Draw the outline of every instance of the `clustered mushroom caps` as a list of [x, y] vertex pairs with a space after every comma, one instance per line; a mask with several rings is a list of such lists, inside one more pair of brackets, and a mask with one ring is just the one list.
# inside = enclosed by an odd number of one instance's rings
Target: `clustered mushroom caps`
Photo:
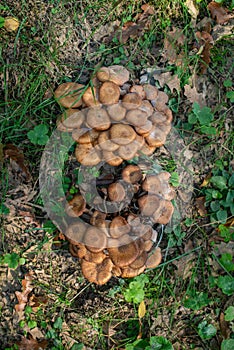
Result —
[[[96, 210], [89, 213], [89, 219], [86, 225], [80, 221], [69, 225], [65, 234], [70, 243], [69, 248], [72, 255], [80, 259], [83, 275], [91, 282], [101, 285], [105, 283], [113, 276], [124, 277], [124, 278], [136, 276], [141, 273], [147, 268], [154, 268], [161, 262], [161, 251], [159, 247], [154, 248], [157, 232], [151, 227], [155, 224], [166, 224], [170, 221], [174, 208], [171, 202], [175, 195], [173, 188], [169, 184], [170, 173], [162, 172], [156, 175], [150, 175], [146, 176], [137, 165], [129, 164], [122, 169], [121, 173], [122, 177], [121, 182], [113, 179], [112, 183], [108, 185], [107, 190], [108, 200], [112, 202], [124, 201], [126, 199], [128, 186], [133, 186], [137, 183], [139, 185], [135, 194], [133, 200], [138, 208], [135, 213], [109, 214]], [[82, 219], [82, 214], [85, 210], [84, 205], [80, 194], [76, 194], [68, 203], [66, 210], [68, 215], [74, 218], [74, 213]]]
[[[57, 127], [61, 132], [72, 132], [72, 137], [76, 143], [75, 154], [77, 161], [84, 166], [95, 166], [103, 160], [110, 165], [117, 167], [139, 155], [151, 156], [156, 149], [164, 144], [171, 128], [172, 112], [167, 106], [168, 98], [166, 94], [150, 84], [138, 85], [125, 84], [129, 81], [129, 73], [127, 69], [118, 65], [108, 67], [101, 67], [92, 78], [92, 86], [86, 88], [81, 84], [72, 82], [61, 84], [54, 93], [55, 99], [66, 110], [57, 118]], [[99, 285], [105, 284], [112, 276], [129, 277], [137, 276], [147, 268], [153, 268], [159, 265], [162, 257], [160, 247], [154, 248], [157, 232], [151, 227], [156, 223], [165, 225], [170, 221], [174, 208], [171, 202], [175, 194], [169, 183], [170, 174], [165, 172], [155, 175], [145, 176], [137, 165], [130, 164], [123, 168], [121, 174], [122, 182], [114, 181], [106, 188], [106, 194], [109, 201], [117, 204], [127, 199], [128, 194], [125, 189], [131, 185], [134, 190], [133, 198], [138, 209], [137, 213], [128, 212], [111, 215], [95, 210], [90, 215], [90, 210], [81, 194], [76, 194], [67, 204], [65, 209], [68, 216], [75, 220], [67, 228], [65, 234], [69, 242], [69, 249], [72, 255], [80, 259], [82, 271], [85, 278]], [[82, 222], [83, 216], [88, 211], [90, 216], [89, 222]]]

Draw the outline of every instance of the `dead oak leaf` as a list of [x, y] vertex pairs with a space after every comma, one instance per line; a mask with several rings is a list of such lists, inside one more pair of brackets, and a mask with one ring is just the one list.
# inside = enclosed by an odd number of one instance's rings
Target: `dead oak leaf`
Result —
[[178, 28], [174, 27], [173, 26], [172, 31], [167, 32], [167, 34], [164, 40], [164, 45], [162, 53], [162, 57], [171, 64], [175, 64], [177, 66], [182, 66], [184, 58], [184, 54], [183, 49], [185, 41], [185, 37], [182, 30]]
[[231, 14], [228, 9], [221, 6], [222, 5], [214, 1], [212, 1], [208, 4], [208, 8], [211, 14], [211, 17], [215, 20], [217, 24], [223, 24], [227, 22], [232, 18], [234, 18], [234, 14], [233, 13]]
[[19, 313], [23, 311], [29, 300], [29, 295], [32, 291], [33, 290], [32, 281], [32, 272], [30, 272], [26, 274], [24, 279], [22, 281], [22, 292], [18, 291], [15, 292], [18, 302], [19, 303], [15, 305], [15, 310]]
[[28, 169], [25, 164], [25, 161], [23, 153], [14, 145], [12, 144], [7, 144], [3, 147], [3, 151], [5, 158], [9, 158], [11, 162], [15, 163], [15, 166], [16, 164], [19, 170], [20, 170], [27, 181], [30, 180], [31, 176]]
[[20, 341], [15, 344], [19, 347], [16, 349], [21, 350], [38, 350], [47, 349], [48, 343], [48, 341], [44, 339], [44, 340], [39, 341], [35, 339], [31, 338], [30, 339], [23, 337], [22, 337]]
[[176, 91], [180, 91], [180, 81], [177, 75], [173, 75], [173, 77], [171, 72], [164, 72], [166, 73], [159, 74], [155, 74], [153, 75], [154, 79], [158, 81], [161, 87], [163, 87], [166, 85], [169, 87], [172, 92], [173, 92], [174, 88]]
[[184, 87], [184, 94], [191, 103], [197, 102], [200, 106], [204, 106], [205, 102], [203, 98], [203, 94], [202, 93], [198, 93], [197, 89], [194, 85], [192, 88], [189, 84], [186, 84]]
[[173, 263], [177, 268], [176, 274], [180, 277], [184, 279], [185, 279], [191, 276], [192, 272], [192, 269], [195, 265], [196, 256], [194, 252], [190, 252], [194, 249], [193, 244], [191, 240], [189, 240], [184, 246], [184, 255], [178, 260], [173, 261]]
[[196, 37], [196, 41], [194, 45], [194, 49], [195, 47], [198, 51], [198, 53], [202, 59], [202, 60], [200, 63], [200, 73], [203, 74], [206, 72], [208, 66], [211, 61], [210, 56], [210, 51], [214, 43], [213, 38], [210, 33], [206, 31], [201, 31], [203, 32], [198, 31], [195, 35]]
[[207, 215], [207, 211], [205, 206], [206, 198], [204, 196], [196, 198], [196, 205], [198, 212], [201, 217], [205, 217]]

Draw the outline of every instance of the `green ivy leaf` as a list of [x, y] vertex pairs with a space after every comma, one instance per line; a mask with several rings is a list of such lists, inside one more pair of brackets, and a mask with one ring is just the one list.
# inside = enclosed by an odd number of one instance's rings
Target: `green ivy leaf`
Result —
[[232, 87], [232, 81], [230, 79], [226, 79], [223, 83], [224, 87]]
[[36, 327], [37, 327], [37, 322], [33, 320], [28, 320], [28, 322], [27, 323], [29, 328], [32, 329]]
[[201, 133], [208, 135], [216, 135], [217, 133], [217, 131], [215, 127], [210, 126], [202, 125], [200, 131], [201, 129]]
[[150, 338], [150, 346], [148, 346], [144, 349], [147, 350], [153, 350], [151, 349], [158, 350], [172, 350], [174, 349], [170, 341], [168, 341], [165, 337], [161, 336], [154, 336]]
[[227, 340], [223, 340], [221, 344], [221, 350], [233, 350], [234, 348], [234, 339], [225, 339]]
[[227, 211], [225, 210], [218, 210], [220, 211], [216, 212], [216, 214], [218, 221], [219, 221], [224, 224], [225, 223], [226, 223], [227, 218], [228, 214], [227, 216]]
[[227, 188], [227, 181], [225, 177], [221, 176], [212, 176], [210, 180], [210, 184], [211, 183], [217, 188], [220, 190], [223, 190]]
[[219, 210], [220, 208], [220, 202], [218, 201], [213, 201], [210, 203], [210, 207], [213, 212], [215, 212]]
[[210, 123], [213, 119], [214, 118], [213, 113], [212, 113], [210, 108], [206, 106], [201, 108], [199, 104], [196, 101], [193, 105], [193, 111], [194, 113], [197, 117], [201, 125], [209, 125]]
[[234, 319], [234, 306], [230, 306], [226, 309], [225, 314], [225, 320], [228, 321], [233, 321]]
[[233, 258], [231, 254], [228, 253], [224, 253], [219, 260], [220, 262], [228, 272], [230, 272], [234, 271], [234, 263], [232, 262], [232, 258]]
[[226, 93], [226, 97], [229, 98], [231, 103], [234, 103], [234, 91], [229, 91]]
[[58, 317], [54, 323], [53, 326], [53, 328], [58, 329], [62, 329], [62, 325], [63, 321], [61, 317]]
[[234, 292], [234, 277], [227, 275], [223, 276], [219, 276], [218, 279], [217, 284], [220, 289], [221, 289], [224, 294], [228, 295], [232, 295]]
[[17, 253], [13, 252], [14, 253], [9, 253], [4, 256], [4, 263], [8, 265], [10, 269], [11, 268], [14, 269], [18, 267], [19, 263], [19, 259], [20, 259], [19, 255]]
[[47, 126], [42, 124], [34, 127], [34, 129], [28, 132], [27, 135], [29, 139], [33, 144], [40, 145], [44, 145], [48, 142], [49, 138], [48, 134], [47, 136], [48, 131], [49, 131]]
[[200, 337], [204, 340], [210, 339], [216, 335], [217, 331], [215, 327], [211, 324], [208, 324], [207, 321], [202, 321], [198, 326], [198, 333]]
[[192, 292], [191, 292], [187, 295], [187, 299], [184, 302], [184, 306], [190, 309], [195, 310], [199, 310], [204, 307], [208, 305], [210, 302], [209, 298], [207, 293], [194, 291]]

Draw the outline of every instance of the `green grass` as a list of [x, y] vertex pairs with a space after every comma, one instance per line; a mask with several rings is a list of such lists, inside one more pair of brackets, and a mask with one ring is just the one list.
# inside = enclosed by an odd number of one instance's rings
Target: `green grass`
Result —
[[[14, 248], [11, 244], [12, 235], [4, 227], [7, 214], [4, 204], [7, 198], [15, 195], [8, 191], [15, 190], [8, 173], [9, 160], [3, 160], [0, 153], [1, 186], [1, 265], [14, 269], [20, 282], [28, 269], [35, 268], [33, 259], [48, 259], [50, 264], [45, 264], [46, 281], [35, 279], [35, 294], [48, 296], [48, 306], [43, 304], [35, 311], [27, 309], [23, 316], [23, 323], [16, 325], [13, 334], [27, 335], [25, 324], [33, 328], [36, 324], [48, 340], [50, 349], [82, 349], [82, 344], [93, 349], [137, 349], [136, 339], [140, 335], [144, 349], [159, 336], [183, 350], [198, 349], [214, 350], [220, 347], [225, 350], [226, 342], [234, 339], [232, 316], [227, 317], [229, 336], [227, 341], [219, 324], [220, 313], [227, 311], [233, 293], [232, 262], [228, 253], [233, 240], [233, 228], [225, 225], [226, 220], [219, 220], [209, 197], [210, 192], [217, 190], [217, 184], [211, 181], [203, 188], [199, 187], [210, 171], [213, 177], [227, 175], [229, 179], [233, 170], [233, 128], [230, 121], [233, 114], [233, 105], [229, 96], [233, 89], [233, 42], [229, 38], [217, 41], [211, 51], [211, 61], [205, 77], [217, 90], [217, 95], [211, 95], [212, 87], [207, 93], [208, 121], [194, 115], [194, 107], [183, 95], [183, 88], [199, 65], [200, 57], [191, 50], [196, 29], [192, 28], [187, 8], [181, 0], [151, 1], [156, 10], [149, 28], [142, 36], [131, 38], [124, 44], [115, 36], [109, 41], [97, 34], [104, 25], [117, 21], [121, 25], [128, 21], [135, 21], [136, 15], [141, 13], [142, 1], [59, 1], [22, 1], [15, 2], [3, 1], [1, 5], [1, 17], [12, 16], [19, 18], [20, 26], [17, 32], [11, 33], [1, 29], [0, 69], [2, 89], [0, 108], [0, 145], [13, 144], [22, 150], [32, 176], [33, 187], [38, 191], [38, 175], [40, 159], [44, 146], [34, 142], [37, 135], [27, 134], [38, 126], [44, 125], [49, 136], [56, 127], [56, 118], [63, 111], [55, 101], [52, 93], [59, 84], [66, 81], [81, 81], [86, 85], [97, 64], [122, 64], [128, 67], [133, 77], [139, 78], [142, 69], [158, 66], [177, 75], [181, 82], [182, 92], [176, 93], [165, 88], [174, 109], [174, 124], [193, 153], [194, 197], [205, 196], [207, 215], [203, 218], [192, 204], [187, 218], [164, 232], [161, 244], [165, 259], [157, 269], [145, 272], [148, 282], [140, 284], [139, 289], [131, 289], [139, 279], [112, 279], [106, 286], [98, 287], [85, 281], [76, 262], [71, 263], [71, 275], [76, 273], [76, 287], [59, 277], [64, 266], [59, 265], [60, 257], [65, 265], [68, 257], [67, 244], [63, 242], [56, 247], [52, 239], [58, 233], [54, 227], [45, 229], [38, 233], [37, 228], [30, 228], [30, 241], [22, 245], [19, 232]], [[179, 66], [160, 60], [164, 39], [173, 26], [179, 27], [185, 36], [183, 65]], [[158, 163], [169, 172], [176, 172], [176, 164], [171, 157], [162, 155]], [[39, 208], [42, 204], [38, 195], [31, 201], [35, 208], [35, 212], [42, 222], [46, 222], [45, 214]], [[199, 20], [208, 15], [205, 0], [196, 3], [200, 9]], [[139, 321], [138, 311], [140, 301], [145, 301], [146, 315]], [[227, 213], [227, 220], [233, 218], [228, 202], [224, 209]], [[202, 129], [204, 125], [216, 131], [212, 134]], [[186, 264], [192, 264], [184, 276], [182, 269]], [[68, 324], [69, 342], [62, 321]], [[218, 188], [222, 196], [226, 196], [226, 189]], [[55, 256], [59, 258], [55, 269], [53, 262]], [[11, 338], [12, 347], [16, 339]], [[232, 81], [232, 86], [224, 81]], [[72, 341], [77, 345], [67, 345]]]

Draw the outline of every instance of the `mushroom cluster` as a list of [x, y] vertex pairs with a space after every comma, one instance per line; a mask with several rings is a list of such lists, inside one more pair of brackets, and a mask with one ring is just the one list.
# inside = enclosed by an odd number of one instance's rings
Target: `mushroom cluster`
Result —
[[72, 255], [80, 259], [83, 274], [89, 281], [100, 285], [106, 283], [112, 276], [133, 277], [141, 273], [147, 268], [154, 268], [161, 262], [161, 251], [159, 247], [154, 250], [154, 243], [157, 237], [157, 231], [152, 228], [154, 224], [166, 224], [170, 221], [174, 208], [171, 201], [174, 197], [175, 193], [169, 183], [170, 174], [166, 172], [162, 172], [156, 175], [148, 175], [143, 174], [139, 166], [130, 164], [124, 167], [121, 171], [121, 182], [114, 179], [112, 183], [107, 185], [106, 192], [108, 201], [115, 202], [125, 201], [129, 188], [133, 187], [134, 194], [129, 207], [132, 209], [118, 213], [105, 213], [102, 211], [94, 210], [87, 205], [82, 195], [77, 194], [67, 204], [66, 211], [69, 216], [80, 218], [69, 225], [66, 232], [66, 236], [70, 243], [70, 251]]
[[168, 100], [168, 96], [163, 92], [159, 91], [156, 87], [149, 84], [137, 85], [126, 84], [129, 79], [129, 73], [127, 69], [121, 66], [102, 67], [92, 79], [92, 87], [85, 89], [83, 85], [71, 82], [60, 85], [56, 90], [54, 94], [56, 99], [62, 107], [67, 108], [58, 119], [58, 130], [72, 132], [72, 137], [77, 143], [76, 152], [75, 152], [78, 162], [86, 166], [94, 166], [103, 161], [113, 166], [119, 166], [123, 161], [131, 159], [139, 155], [152, 155], [156, 148], [164, 144], [167, 136], [171, 129], [172, 113], [166, 104]]
[[[172, 113], [166, 104], [169, 96], [150, 84], [136, 85], [129, 83], [129, 73], [127, 69], [118, 65], [108, 67], [101, 67], [92, 78], [88, 88], [81, 84], [73, 82], [68, 82], [60, 85], [53, 94], [58, 102], [65, 110], [57, 120], [57, 126], [60, 131], [69, 132], [76, 143], [75, 156], [80, 165], [91, 167], [96, 166], [102, 162], [121, 170], [120, 179], [115, 179], [104, 188], [99, 188], [99, 195], [102, 190], [106, 201], [116, 205], [117, 211], [110, 213], [101, 207], [93, 209], [85, 200], [81, 193], [75, 195], [66, 205], [66, 212], [72, 221], [68, 226], [65, 234], [69, 242], [69, 248], [72, 255], [80, 259], [83, 275], [91, 282], [101, 285], [106, 283], [112, 276], [131, 277], [137, 276], [147, 268], [154, 268], [161, 262], [161, 251], [159, 247], [155, 247], [157, 232], [153, 227], [158, 224], [165, 225], [170, 221], [174, 208], [171, 202], [175, 194], [169, 183], [170, 174], [166, 172], [149, 175], [144, 174], [139, 166], [130, 164], [126, 166], [126, 162], [137, 156], [151, 156], [156, 149], [164, 144], [171, 127]], [[129, 203], [128, 210], [121, 210], [121, 203]], [[98, 205], [98, 199], [92, 202]]]

